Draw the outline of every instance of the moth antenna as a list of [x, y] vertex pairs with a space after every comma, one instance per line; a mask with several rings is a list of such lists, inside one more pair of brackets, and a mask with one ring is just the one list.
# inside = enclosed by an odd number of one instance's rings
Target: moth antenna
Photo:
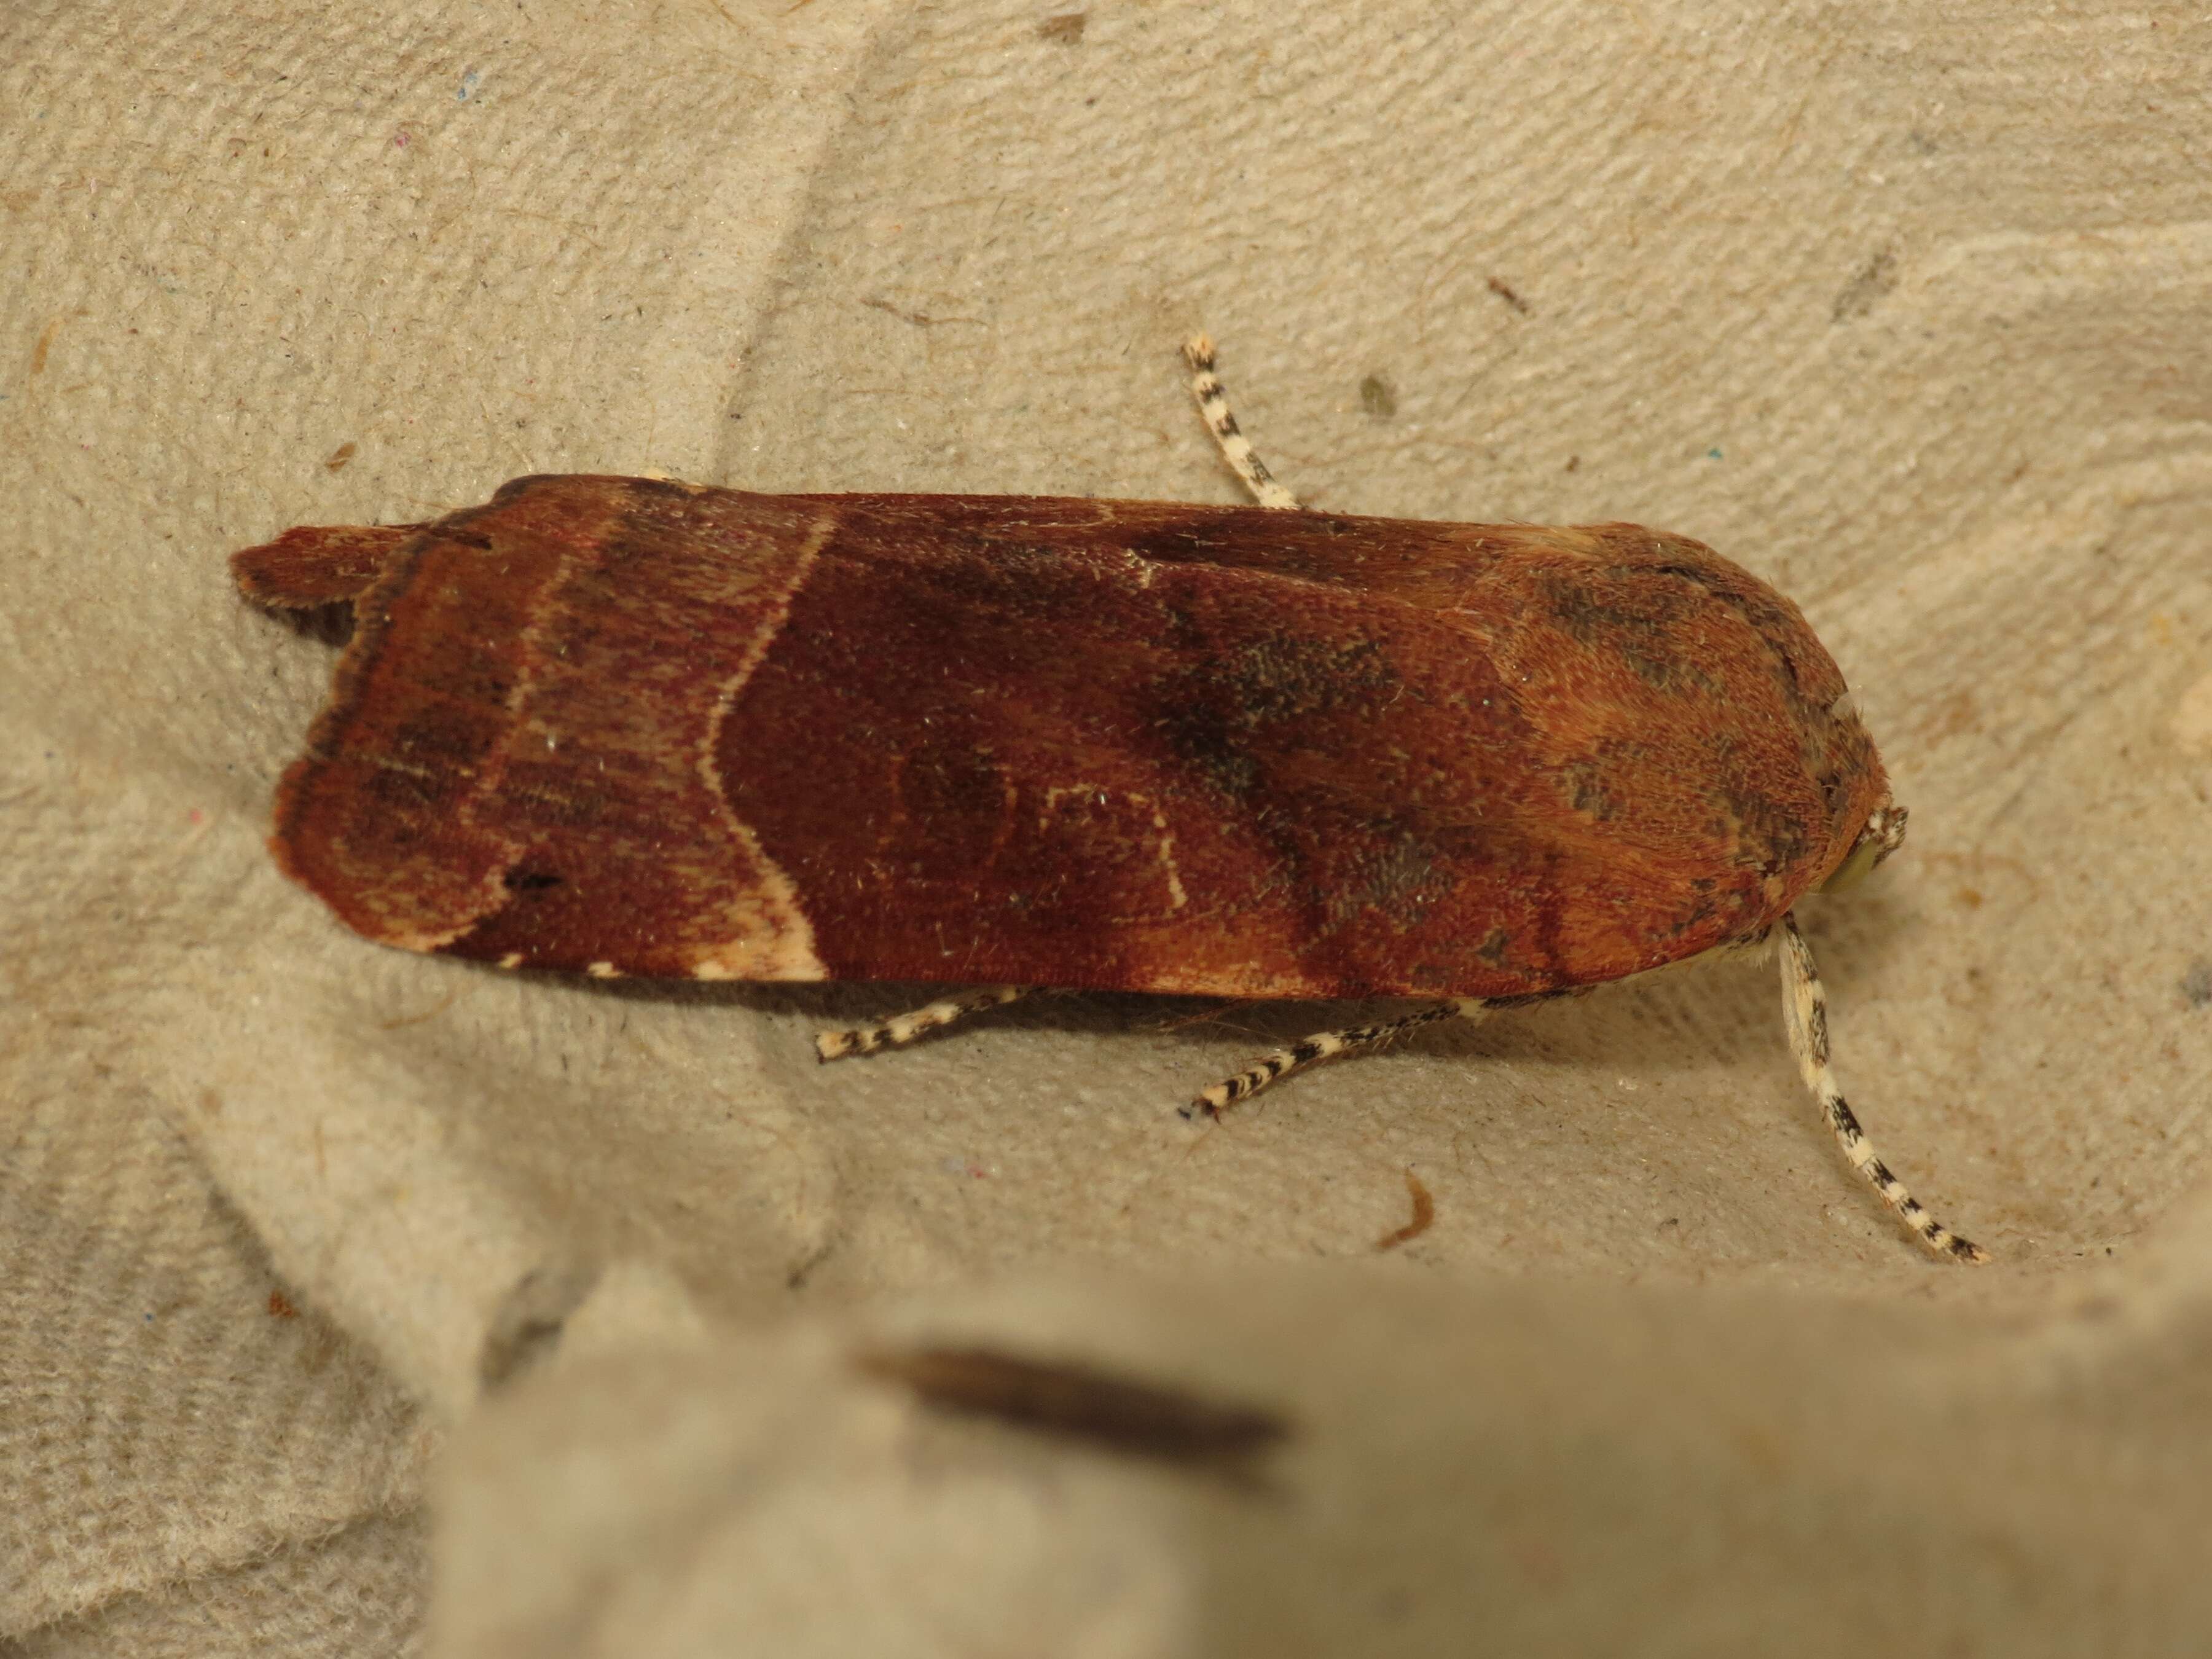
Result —
[[1261, 507], [1298, 511], [1302, 505], [1291, 492], [1274, 478], [1240, 428], [1228, 402], [1225, 388], [1215, 371], [1214, 345], [1209, 337], [1201, 334], [1191, 337], [1183, 346], [1183, 356], [1192, 372], [1190, 389], [1201, 416], [1228, 463]]
[[1031, 995], [1041, 988], [1018, 986], [989, 987], [933, 1002], [876, 1025], [818, 1033], [815, 1040], [818, 1060], [824, 1061], [908, 1044], [928, 1032], [953, 1024], [968, 1017]]
[[1990, 1260], [1987, 1251], [1943, 1227], [1912, 1196], [1877, 1154], [1844, 1099], [1831, 1069], [1825, 994], [1811, 951], [1792, 915], [1785, 914], [1778, 926], [1780, 962], [1789, 1041], [1802, 1073], [1848, 1159], [1927, 1249], [1939, 1255], [1978, 1265]]

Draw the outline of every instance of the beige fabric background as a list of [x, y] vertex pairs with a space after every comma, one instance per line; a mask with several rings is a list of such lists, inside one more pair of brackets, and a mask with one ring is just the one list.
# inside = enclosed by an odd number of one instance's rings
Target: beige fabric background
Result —
[[[2148, 1653], [2199, 1650], [2212, 1623], [2212, 31], [2193, 3], [1487, 0], [1464, 7], [1093, 4], [887, 1], [224, 8], [19, 2], [0, 15], [0, 1635], [26, 1652], [1416, 1652]], [[1692, 972], [1316, 1073], [1204, 1133], [1173, 1107], [1266, 1044], [1346, 1011], [1251, 1009], [1173, 1030], [1141, 999], [1039, 1005], [895, 1057], [817, 1069], [812, 1029], [906, 1006], [914, 988], [673, 988], [509, 978], [365, 946], [276, 874], [261, 846], [272, 785], [324, 696], [332, 654], [234, 599], [224, 556], [290, 524], [420, 518], [531, 471], [650, 469], [761, 489], [906, 489], [1234, 498], [1182, 396], [1175, 345], [1207, 326], [1262, 453], [1319, 504], [1411, 516], [1647, 520], [1708, 539], [1796, 597], [1858, 689], [1913, 820], [1909, 847], [1863, 895], [1805, 910], [1832, 987], [1839, 1066], [1878, 1143], [1936, 1212], [1999, 1255], [1978, 1273], [1924, 1260], [1842, 1165], [1791, 1071], [1771, 969]], [[923, 1415], [844, 1363], [860, 1332], [991, 1339], [1280, 1407], [1302, 1425], [1263, 1492]], [[1385, 1257], [1412, 1168], [1437, 1196], [1433, 1230]]]

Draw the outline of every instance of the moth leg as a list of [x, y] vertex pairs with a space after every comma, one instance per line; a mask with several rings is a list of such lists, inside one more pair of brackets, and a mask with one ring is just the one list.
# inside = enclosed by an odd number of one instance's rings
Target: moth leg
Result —
[[824, 1061], [909, 1043], [928, 1032], [957, 1023], [969, 1015], [1010, 1003], [1032, 994], [1042, 988], [995, 985], [933, 1002], [876, 1025], [822, 1032], [815, 1039], [818, 1060]]
[[1518, 1005], [1534, 998], [1509, 998], [1494, 1000], [1463, 999], [1437, 1002], [1403, 1016], [1369, 1024], [1316, 1034], [1268, 1055], [1246, 1069], [1205, 1091], [1180, 1111], [1185, 1118], [1216, 1116], [1231, 1104], [1249, 1097], [1285, 1076], [1325, 1060], [1374, 1046], [1423, 1026], [1456, 1018], [1477, 1022], [1499, 1008]]
[[1931, 1253], [1977, 1264], [1990, 1260], [1985, 1250], [1943, 1227], [1919, 1204], [1877, 1155], [1845, 1101], [1829, 1066], [1829, 1042], [1824, 991], [1810, 951], [1792, 915], [1785, 915], [1779, 925], [1780, 960], [1789, 1039], [1801, 1071], [1850, 1162]]
[[1302, 505], [1287, 488], [1277, 482], [1243, 434], [1228, 403], [1224, 387], [1215, 372], [1214, 346], [1209, 337], [1198, 334], [1184, 343], [1183, 356], [1193, 374], [1189, 387], [1201, 415], [1227, 462], [1261, 507], [1275, 509], [1298, 510]]

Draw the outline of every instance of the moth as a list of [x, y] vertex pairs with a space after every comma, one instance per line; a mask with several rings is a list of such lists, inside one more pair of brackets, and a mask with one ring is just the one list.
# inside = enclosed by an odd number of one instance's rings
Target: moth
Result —
[[1046, 987], [1274, 999], [1421, 998], [1406, 1014], [1306, 1038], [1202, 1092], [1186, 1111], [1212, 1115], [1297, 1069], [1447, 1020], [1474, 1020], [1717, 951], [1776, 950], [1798, 1066], [1848, 1158], [1926, 1247], [1960, 1261], [1985, 1253], [1934, 1220], [1874, 1152], [1832, 1073], [1823, 988], [1791, 908], [1808, 891], [1848, 885], [1898, 849], [1907, 822], [1836, 665], [1789, 599], [1697, 541], [1626, 523], [1561, 527], [1423, 522], [1305, 510], [1269, 473], [1235, 422], [1206, 339], [1185, 346], [1198, 408], [1255, 507], [1025, 496], [756, 494], [664, 480], [577, 475], [516, 478], [483, 505], [408, 526], [295, 528], [232, 558], [244, 594], [272, 608], [350, 605], [355, 624], [328, 703], [278, 789], [272, 848], [280, 866], [369, 940], [516, 967], [719, 981], [921, 980], [981, 987], [874, 1027], [819, 1038], [823, 1059], [877, 1050]]

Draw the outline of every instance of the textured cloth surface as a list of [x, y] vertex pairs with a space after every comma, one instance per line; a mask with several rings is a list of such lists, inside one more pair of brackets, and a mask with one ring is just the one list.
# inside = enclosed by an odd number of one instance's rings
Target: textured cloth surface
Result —
[[[1968, 3], [1090, 7], [750, 4], [159, 8], [30, 0], [0, 20], [0, 499], [9, 528], [0, 626], [0, 1635], [38, 1650], [614, 1651], [1015, 1647], [1065, 1630], [1082, 1652], [1426, 1650], [1479, 1619], [1514, 1651], [1837, 1650], [2166, 1651], [2208, 1626], [2207, 1589], [2172, 1544], [2206, 1529], [2212, 854], [2212, 206], [2198, 7]], [[276, 873], [263, 846], [271, 788], [326, 691], [332, 651], [237, 601], [224, 557], [289, 525], [419, 520], [534, 471], [646, 471], [763, 489], [905, 489], [1234, 500], [1182, 390], [1177, 342], [1205, 327], [1261, 453], [1310, 502], [1406, 517], [1654, 523], [1705, 540], [1796, 599], [1856, 687], [1913, 829], [1875, 883], [1802, 913], [1828, 979], [1838, 1066], [1876, 1143], [1934, 1211], [1998, 1255], [1974, 1273], [1924, 1260], [1842, 1162], [1793, 1074], [1771, 967], [1687, 971], [1318, 1071], [1206, 1130], [1173, 1107], [1265, 1048], [1359, 1011], [1247, 1006], [1197, 1024], [1139, 998], [1040, 1000], [895, 1056], [816, 1067], [811, 1031], [910, 1006], [920, 987], [665, 987], [514, 978], [366, 946]], [[1301, 1427], [1261, 1491], [923, 1416], [846, 1364], [850, 1344], [883, 1330], [975, 1335], [1279, 1405]], [[1383, 1256], [1412, 1172], [1435, 1198], [1434, 1225]]]

